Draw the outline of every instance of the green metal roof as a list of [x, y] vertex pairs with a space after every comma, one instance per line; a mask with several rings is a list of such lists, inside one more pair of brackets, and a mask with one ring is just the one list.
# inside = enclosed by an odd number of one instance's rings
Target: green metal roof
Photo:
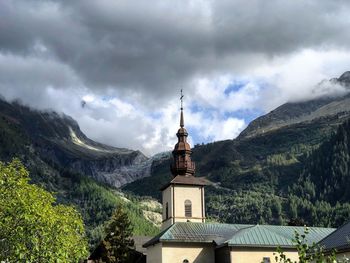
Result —
[[[304, 227], [283, 226], [265, 225], [256, 225], [251, 227], [246, 228], [234, 234], [230, 239], [225, 242], [230, 246], [261, 246], [274, 247], [278, 246], [285, 247], [294, 247], [293, 239], [295, 238], [295, 231], [302, 235], [304, 232]], [[330, 228], [326, 228], [311, 227], [309, 230], [309, 234], [305, 237], [308, 244], [316, 243], [326, 236], [333, 232], [335, 230]]]
[[[219, 246], [226, 246], [274, 247], [278, 246], [285, 247], [293, 247], [293, 240], [295, 235], [295, 231], [302, 233], [304, 232], [304, 227], [279, 226], [267, 225], [253, 225], [231, 224], [207, 223], [177, 222], [143, 245], [146, 247], [159, 242], [180, 242], [203, 243], [214, 243]], [[307, 235], [308, 243], [316, 243], [334, 231], [334, 229], [326, 228], [310, 227], [308, 237]]]

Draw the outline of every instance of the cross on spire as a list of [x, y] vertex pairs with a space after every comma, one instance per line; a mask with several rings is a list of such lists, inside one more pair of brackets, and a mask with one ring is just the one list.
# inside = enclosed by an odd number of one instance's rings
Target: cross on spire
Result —
[[184, 94], [183, 96], [183, 91], [181, 88], [181, 94], [180, 98], [181, 102], [181, 110], [183, 110], [183, 100]]
[[181, 103], [181, 107], [180, 110], [181, 108], [180, 121], [180, 127], [184, 128], [182, 127], [184, 127], [184, 123], [183, 110], [183, 97], [184, 97], [182, 89], [181, 90], [181, 94], [180, 99]]

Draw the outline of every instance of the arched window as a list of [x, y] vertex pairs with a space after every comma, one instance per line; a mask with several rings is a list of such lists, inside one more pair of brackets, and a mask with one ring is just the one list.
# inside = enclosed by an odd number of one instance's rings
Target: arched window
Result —
[[185, 259], [184, 258], [183, 263], [189, 263], [189, 260]]
[[190, 200], [185, 200], [185, 217], [192, 217], [192, 204]]
[[166, 202], [165, 215], [165, 217], [167, 220], [169, 216], [168, 211], [168, 202]]

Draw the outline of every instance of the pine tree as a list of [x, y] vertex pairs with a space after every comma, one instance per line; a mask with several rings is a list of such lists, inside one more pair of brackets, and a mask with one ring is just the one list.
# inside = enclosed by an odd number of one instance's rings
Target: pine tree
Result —
[[132, 235], [133, 228], [127, 214], [124, 211], [122, 207], [118, 207], [113, 214], [110, 220], [105, 227], [105, 232], [108, 234], [102, 242], [102, 262], [113, 263], [123, 263], [128, 262], [129, 256], [134, 243], [131, 237]]

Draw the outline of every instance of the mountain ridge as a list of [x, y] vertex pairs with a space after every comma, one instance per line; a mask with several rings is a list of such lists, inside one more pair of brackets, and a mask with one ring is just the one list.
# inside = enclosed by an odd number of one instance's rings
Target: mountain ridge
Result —
[[[339, 95], [327, 95], [322, 97], [300, 102], [289, 102], [280, 106], [268, 113], [255, 119], [248, 125], [246, 129], [241, 132], [238, 138], [255, 136], [260, 134], [286, 126], [313, 120], [314, 119], [340, 113], [348, 114], [350, 111], [350, 71], [347, 71], [338, 78], [331, 79], [327, 82], [344, 87], [347, 91], [347, 93]], [[322, 85], [322, 81], [321, 83], [318, 85]]]
[[53, 112], [44, 112], [31, 109], [16, 102], [10, 103], [0, 100], [0, 116], [18, 126], [23, 132], [32, 145], [42, 158], [51, 160], [67, 169], [90, 176], [100, 182], [108, 184], [117, 188], [125, 184], [145, 176], [149, 176], [151, 167], [152, 160], [147, 157], [140, 151], [135, 151], [124, 148], [119, 148], [110, 146], [96, 142], [90, 139], [81, 131], [77, 122], [69, 116]]

